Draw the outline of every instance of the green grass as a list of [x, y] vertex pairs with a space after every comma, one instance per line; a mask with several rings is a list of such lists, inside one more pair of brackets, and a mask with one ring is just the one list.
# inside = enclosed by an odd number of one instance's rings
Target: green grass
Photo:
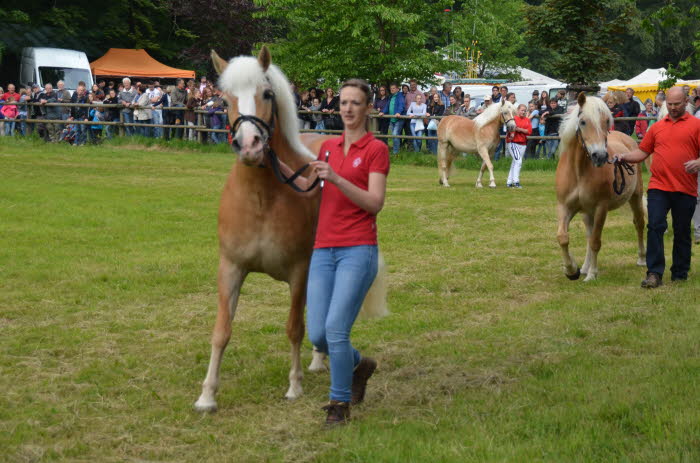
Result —
[[[700, 461], [700, 411], [696, 405], [700, 365], [697, 263], [687, 284], [669, 284], [653, 292], [638, 288], [644, 270], [636, 266], [635, 236], [629, 208], [611, 213], [605, 230], [598, 282], [570, 282], [563, 276], [556, 238], [552, 165], [524, 171], [522, 191], [506, 190], [502, 162], [497, 175], [498, 189], [474, 189], [475, 171], [458, 168], [448, 190], [437, 186], [437, 168], [415, 166], [431, 159], [408, 154], [392, 166], [385, 208], [379, 218], [380, 242], [390, 270], [390, 317], [355, 324], [354, 345], [379, 361], [380, 367], [370, 383], [365, 404], [353, 410], [354, 422], [342, 429], [326, 431], [320, 425], [328, 387], [328, 374], [305, 374], [305, 396], [294, 402], [284, 401], [290, 357], [284, 329], [288, 300], [286, 286], [263, 275], [251, 275], [244, 286], [231, 343], [224, 356], [218, 414], [203, 416], [191, 410], [205, 374], [216, 307], [216, 216], [220, 191], [234, 158], [227, 150], [121, 143], [79, 148], [0, 138], [0, 422], [0, 460], [13, 462], [76, 461], [312, 461], [327, 462], [602, 461]], [[572, 225], [573, 252], [581, 264], [585, 246], [579, 218]], [[310, 344], [305, 340], [303, 363], [310, 362]]]

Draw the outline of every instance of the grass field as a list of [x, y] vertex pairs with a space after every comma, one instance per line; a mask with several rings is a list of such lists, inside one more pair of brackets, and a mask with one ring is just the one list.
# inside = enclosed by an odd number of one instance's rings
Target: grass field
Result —
[[[526, 164], [520, 192], [504, 188], [507, 164], [498, 164], [498, 190], [473, 188], [476, 171], [462, 168], [451, 178], [452, 189], [437, 187], [437, 168], [409, 164], [430, 164], [431, 158], [406, 155], [392, 167], [385, 207], [379, 218], [380, 243], [390, 271], [390, 317], [355, 324], [354, 345], [379, 361], [380, 367], [370, 383], [366, 403], [353, 410], [354, 421], [345, 428], [328, 431], [320, 426], [329, 381], [327, 374], [305, 374], [305, 396], [294, 402], [284, 401], [289, 365], [288, 342], [284, 333], [288, 299], [286, 285], [255, 274], [246, 283], [223, 364], [218, 414], [201, 416], [192, 409], [205, 374], [216, 307], [216, 215], [220, 191], [234, 157], [225, 151], [199, 152], [127, 145], [76, 148], [0, 139], [0, 389], [0, 460], [14, 462], [75, 461], [105, 462], [296, 461], [342, 462], [589, 461], [700, 462], [700, 410], [697, 405], [700, 364], [699, 282], [695, 260], [689, 281], [650, 291], [638, 288], [644, 270], [636, 266], [636, 246], [629, 208], [611, 213], [604, 231], [598, 282], [569, 282], [562, 273], [556, 230], [552, 164]], [[573, 251], [580, 265], [584, 254], [583, 227], [578, 217], [572, 227]], [[308, 366], [311, 345], [305, 340], [304, 363]], [[461, 166], [476, 167], [474, 159]]]

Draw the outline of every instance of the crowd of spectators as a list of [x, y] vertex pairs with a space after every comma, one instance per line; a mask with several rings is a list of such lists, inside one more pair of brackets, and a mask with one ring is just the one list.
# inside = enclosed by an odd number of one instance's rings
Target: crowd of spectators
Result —
[[[203, 76], [198, 86], [194, 80], [177, 79], [174, 85], [162, 86], [158, 80], [132, 82], [128, 76], [117, 82], [101, 80], [88, 89], [85, 82], [80, 82], [72, 94], [66, 89], [63, 81], [45, 84], [43, 91], [36, 83], [17, 90], [14, 84], [8, 84], [6, 93], [0, 86], [0, 135], [29, 135], [35, 132], [47, 142], [65, 141], [78, 146], [88, 142], [97, 143], [104, 137], [109, 138], [115, 135], [115, 126], [104, 122], [118, 122], [144, 124], [139, 126], [126, 125], [124, 129], [127, 136], [132, 136], [197, 139], [195, 130], [186, 128], [196, 125], [198, 120], [196, 110], [201, 112], [204, 125], [209, 129], [221, 129], [226, 127], [227, 117], [223, 110], [226, 105], [220, 91]], [[225, 133], [205, 132], [204, 139], [214, 143], [226, 142]], [[69, 103], [76, 106], [56, 106], [49, 103]], [[26, 122], [27, 119], [41, 119], [49, 122]], [[182, 127], [162, 128], [157, 125], [170, 125]], [[183, 108], [168, 111], [162, 108]], [[19, 105], [26, 102], [36, 105]]]

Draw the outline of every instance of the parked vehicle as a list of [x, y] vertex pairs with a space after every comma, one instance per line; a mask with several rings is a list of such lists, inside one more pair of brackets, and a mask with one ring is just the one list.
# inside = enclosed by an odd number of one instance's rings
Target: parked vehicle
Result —
[[85, 53], [81, 51], [55, 48], [27, 47], [22, 50], [20, 66], [20, 84], [38, 83], [43, 90], [46, 83], [52, 83], [55, 87], [57, 80], [64, 80], [65, 88], [71, 91], [77, 89], [78, 82], [82, 81], [86, 83], [88, 90], [92, 86], [93, 80], [88, 59]]

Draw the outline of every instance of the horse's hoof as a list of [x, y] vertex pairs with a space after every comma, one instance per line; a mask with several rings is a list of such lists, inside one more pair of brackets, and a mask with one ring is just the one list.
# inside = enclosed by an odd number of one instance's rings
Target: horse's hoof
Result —
[[489, 188], [496, 188], [496, 184], [491, 184], [490, 183]]
[[646, 262], [646, 258], [639, 258], [636, 265], [638, 266], [645, 267], [647, 265]]
[[319, 362], [313, 362], [309, 365], [308, 370], [308, 371], [313, 372], [324, 372], [328, 371], [328, 369], [325, 364], [321, 361]]
[[580, 278], [581, 273], [580, 269], [577, 269], [576, 273], [572, 275], [566, 274], [566, 277], [570, 280], [572, 281], [577, 280]]
[[285, 398], [289, 400], [295, 400], [300, 397], [303, 393], [301, 386], [294, 386], [290, 385], [290, 387], [286, 394], [285, 393]]
[[443, 182], [443, 186], [446, 188], [449, 188], [450, 187], [449, 183], [445, 182], [444, 184]]
[[217, 411], [217, 405], [216, 401], [211, 401], [205, 400], [200, 397], [194, 405], [194, 409], [199, 412], [206, 413], [213, 413]]
[[476, 188], [483, 188], [483, 185], [481, 183], [477, 183], [476, 186]]
[[597, 274], [589, 272], [584, 280], [584, 282], [586, 282], [593, 281], [597, 279]]

